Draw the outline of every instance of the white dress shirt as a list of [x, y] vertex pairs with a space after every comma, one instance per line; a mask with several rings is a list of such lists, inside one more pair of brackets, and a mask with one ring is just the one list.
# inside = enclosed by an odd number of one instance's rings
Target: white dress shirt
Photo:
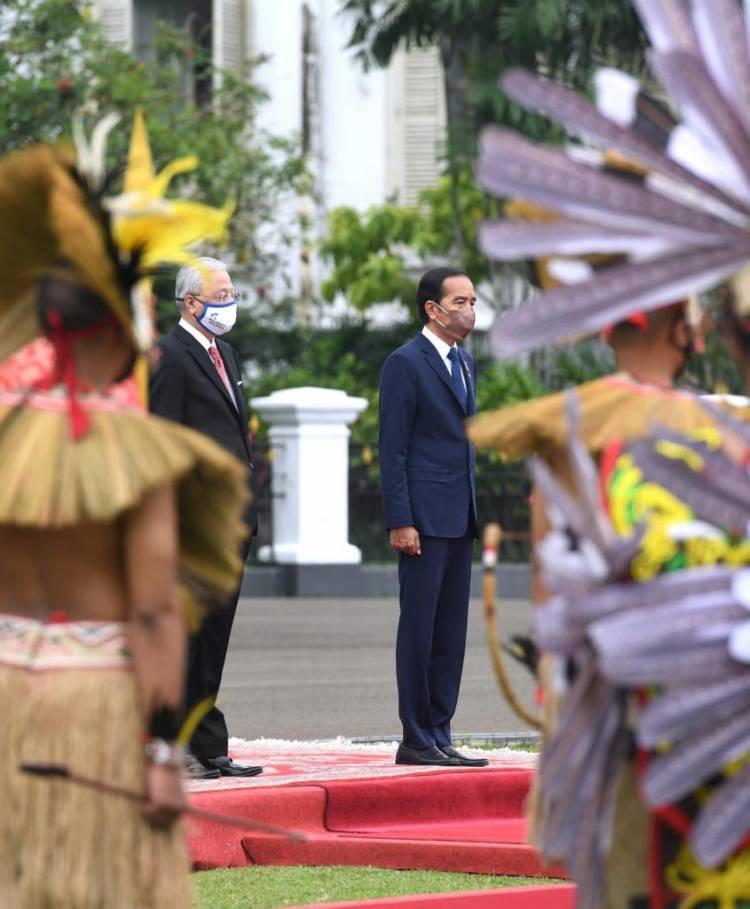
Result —
[[[214, 338], [210, 340], [203, 335], [198, 329], [183, 318], [179, 319], [179, 326], [186, 330], [192, 336], [197, 340], [206, 351], [210, 360], [211, 358], [209, 351], [211, 347], [216, 347]], [[234, 390], [231, 387], [231, 381], [229, 385], [225, 386], [237, 408], [237, 403]], [[213, 362], [211, 367], [216, 368]]]
[[178, 325], [184, 329], [196, 339], [207, 352], [212, 345], [214, 345], [214, 339], [209, 340], [194, 326], [183, 318], [181, 318]]
[[[457, 348], [457, 344], [450, 345], [438, 336], [425, 325], [422, 330], [422, 334], [433, 344], [444, 363], [449, 374], [452, 378], [452, 364], [449, 355], [450, 349]], [[466, 386], [466, 380], [464, 376], [462, 367], [460, 371], [461, 378], [465, 388]]]

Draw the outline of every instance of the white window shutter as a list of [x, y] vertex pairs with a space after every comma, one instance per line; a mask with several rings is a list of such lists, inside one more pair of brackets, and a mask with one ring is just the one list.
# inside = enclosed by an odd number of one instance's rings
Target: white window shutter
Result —
[[121, 46], [130, 51], [133, 45], [133, 0], [98, 0], [94, 7], [94, 11], [101, 23], [106, 37], [112, 42]]
[[405, 54], [403, 62], [403, 121], [403, 172], [402, 201], [406, 204], [414, 204], [420, 191], [434, 184], [443, 170], [441, 161], [442, 149], [445, 141], [446, 123], [444, 86], [442, 69], [437, 48], [414, 48]]
[[214, 63], [218, 68], [238, 72], [246, 55], [245, 39], [246, 21], [246, 3], [242, 0], [213, 0], [213, 57]]

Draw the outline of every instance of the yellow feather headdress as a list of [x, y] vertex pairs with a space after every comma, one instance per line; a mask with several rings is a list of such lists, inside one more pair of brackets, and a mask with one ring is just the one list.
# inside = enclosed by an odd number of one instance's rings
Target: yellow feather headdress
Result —
[[164, 196], [173, 176], [196, 168], [198, 159], [189, 156], [171, 162], [160, 173], [155, 172], [143, 116], [139, 111], [134, 120], [123, 191], [118, 197], [102, 198], [105, 138], [117, 119], [110, 114], [93, 130], [91, 142], [86, 141], [80, 120], [74, 124], [75, 149], [38, 145], [13, 153], [0, 162], [0, 273], [4, 276], [0, 292], [0, 361], [40, 334], [35, 305], [35, 287], [41, 275], [62, 269], [101, 297], [123, 326], [137, 350], [147, 350], [153, 339], [149, 279], [156, 266], [168, 263], [183, 264], [194, 260], [188, 248], [202, 241], [222, 242], [234, 205], [228, 201], [221, 209]]

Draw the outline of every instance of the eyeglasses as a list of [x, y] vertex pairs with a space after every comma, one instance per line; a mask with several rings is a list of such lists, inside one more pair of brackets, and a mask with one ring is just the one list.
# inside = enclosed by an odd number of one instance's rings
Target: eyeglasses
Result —
[[191, 296], [196, 300], [204, 305], [215, 305], [222, 306], [241, 302], [244, 295], [240, 292], [236, 291], [231, 294], [221, 293], [206, 300], [202, 299], [197, 294], [187, 294], [184, 296], [175, 298], [177, 302], [183, 302], [187, 296]]

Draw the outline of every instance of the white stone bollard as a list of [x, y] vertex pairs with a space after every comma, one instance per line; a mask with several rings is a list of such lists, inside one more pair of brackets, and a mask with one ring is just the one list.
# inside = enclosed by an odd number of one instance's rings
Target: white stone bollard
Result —
[[261, 561], [288, 564], [356, 564], [361, 562], [361, 551], [348, 541], [348, 453], [349, 426], [368, 405], [367, 399], [349, 396], [343, 391], [312, 386], [277, 391], [266, 397], [252, 399], [253, 408], [270, 423], [269, 437], [273, 451], [271, 467], [272, 515], [272, 544], [259, 549], [258, 557]]

